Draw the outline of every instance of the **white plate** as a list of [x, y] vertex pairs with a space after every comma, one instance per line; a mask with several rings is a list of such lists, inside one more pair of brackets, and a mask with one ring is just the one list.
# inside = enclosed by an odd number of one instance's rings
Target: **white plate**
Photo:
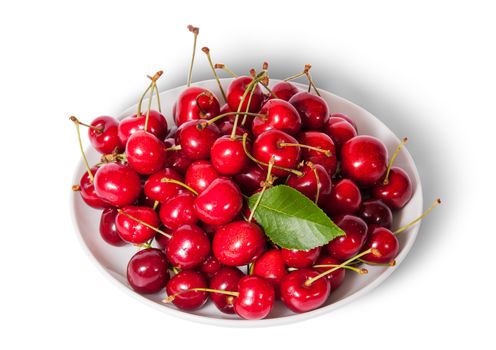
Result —
[[[144, 296], [136, 293], [128, 286], [126, 278], [126, 264], [137, 250], [134, 246], [114, 247], [107, 244], [101, 239], [98, 231], [100, 212], [85, 205], [77, 193], [71, 195], [71, 204], [74, 222], [80, 239], [84, 247], [104, 273], [122, 290], [162, 312], [187, 319], [215, 325], [242, 327], [279, 325], [315, 317], [326, 313], [369, 292], [389, 276], [405, 258], [414, 243], [419, 229], [418, 225], [399, 235], [400, 251], [396, 259], [396, 267], [385, 267], [371, 266], [366, 268], [370, 271], [367, 275], [348, 274], [342, 286], [332, 293], [324, 307], [302, 314], [294, 314], [283, 306], [281, 302], [277, 302], [267, 319], [252, 321], [242, 320], [234, 315], [223, 314], [210, 302], [200, 310], [192, 311], [181, 311], [172, 304], [165, 305], [161, 303], [165, 293]], [[331, 112], [341, 112], [351, 117], [357, 125], [359, 133], [375, 136], [383, 141], [391, 153], [400, 141], [391, 130], [369, 112], [345, 99], [320, 89], [321, 96], [328, 102]], [[413, 195], [410, 201], [402, 210], [395, 213], [393, 227], [398, 227], [411, 221], [421, 214], [423, 205], [422, 191], [419, 176], [414, 162], [407, 149], [403, 147], [394, 164], [401, 167], [409, 174], [413, 184]], [[167, 117], [169, 125], [173, 125], [171, 109], [184, 86], [160, 93], [164, 113]], [[216, 94], [220, 101], [222, 101], [215, 79], [196, 83], [194, 85], [208, 88]], [[90, 164], [98, 163], [99, 154], [90, 147], [86, 151]], [[85, 170], [83, 163], [79, 162], [73, 181], [78, 184], [80, 177]], [[135, 113], [137, 106], [133, 106], [117, 117], [121, 119]], [[225, 88], [231, 79], [222, 79]], [[279, 80], [272, 79], [271, 85]], [[299, 85], [303, 90], [307, 86]]]

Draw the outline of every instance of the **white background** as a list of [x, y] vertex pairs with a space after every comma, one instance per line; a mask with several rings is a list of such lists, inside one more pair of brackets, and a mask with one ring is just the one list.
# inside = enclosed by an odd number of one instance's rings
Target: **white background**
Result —
[[[372, 349], [469, 346], [475, 348], [494, 346], [494, 252], [496, 248], [494, 146], [496, 81], [495, 12], [486, 2], [382, 1], [251, 1], [242, 2], [146, 1], [105, 3], [101, 1], [13, 1], [0, 4], [0, 100], [1, 224], [0, 277], [0, 346], [5, 349], [43, 347], [100, 348], [249, 349], [265, 347], [289, 348]], [[116, 114], [133, 103], [146, 84], [145, 75], [164, 68], [161, 90], [185, 83], [192, 37], [184, 28], [190, 23], [201, 27], [200, 46], [209, 45], [215, 61], [227, 63], [238, 73], [269, 60], [272, 76], [281, 78], [299, 71], [304, 63], [313, 63], [312, 71], [318, 85], [361, 105], [383, 120], [397, 135], [410, 137], [409, 149], [416, 160], [422, 178], [426, 203], [440, 195], [444, 202], [423, 224], [417, 242], [408, 258], [388, 280], [370, 294], [323, 317], [288, 326], [259, 329], [226, 329], [187, 322], [164, 315], [122, 293], [100, 273], [81, 248], [70, 220], [68, 200], [73, 171], [79, 159], [74, 129], [68, 118], [72, 113], [87, 121], [101, 114]], [[205, 58], [200, 52], [194, 80], [210, 78]]]

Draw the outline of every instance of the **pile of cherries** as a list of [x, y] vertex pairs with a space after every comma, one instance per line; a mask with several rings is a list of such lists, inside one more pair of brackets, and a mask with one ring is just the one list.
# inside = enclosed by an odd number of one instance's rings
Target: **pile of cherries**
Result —
[[[405, 206], [412, 196], [412, 184], [407, 172], [392, 165], [404, 139], [390, 160], [385, 146], [378, 138], [358, 134], [356, 125], [349, 116], [332, 112], [311, 79], [308, 65], [303, 72], [269, 87], [268, 65], [264, 64], [261, 71], [245, 76], [235, 76], [225, 92], [218, 78], [222, 100], [205, 88], [191, 85], [191, 68], [187, 85], [173, 107], [174, 127], [169, 126], [159, 106], [157, 110], [151, 108], [152, 97], [160, 98], [156, 82], [163, 72], [155, 74], [140, 100], [137, 113], [120, 121], [110, 116], [100, 116], [87, 125], [71, 117], [77, 128], [81, 152], [80, 125], [86, 126], [91, 144], [102, 155], [100, 164], [90, 167], [83, 153], [87, 170], [73, 188], [89, 206], [101, 210], [100, 233], [105, 242], [115, 246], [133, 244], [141, 249], [128, 261], [127, 276], [130, 286], [140, 294], [167, 292], [166, 302], [171, 302], [180, 309], [191, 310], [202, 307], [209, 297], [222, 313], [235, 313], [245, 319], [261, 319], [269, 314], [275, 301], [279, 299], [293, 312], [305, 312], [320, 307], [342, 283], [346, 273], [367, 273], [361, 263], [392, 265], [399, 250], [397, 235], [424, 217], [392, 232], [393, 212]], [[276, 246], [265, 235], [247, 204], [246, 197], [280, 184], [291, 186], [316, 203], [345, 233], [324, 246], [306, 250], [294, 250]], [[307, 76], [309, 83], [309, 91], [303, 91], [289, 81], [300, 76]], [[208, 48], [203, 48], [217, 79], [216, 69], [229, 70], [222, 64], [213, 65]], [[148, 108], [142, 113], [142, 101], [149, 94]], [[196, 45], [198, 29], [190, 26]]]

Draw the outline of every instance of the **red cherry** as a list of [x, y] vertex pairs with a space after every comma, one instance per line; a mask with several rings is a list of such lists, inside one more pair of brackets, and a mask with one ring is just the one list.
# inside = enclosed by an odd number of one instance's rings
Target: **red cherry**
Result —
[[211, 183], [205, 190], [196, 197], [194, 206], [197, 217], [204, 222], [211, 225], [223, 225], [233, 220], [240, 212], [242, 208], [242, 197], [238, 187], [234, 182], [226, 178], [218, 178]]
[[388, 152], [381, 140], [371, 136], [361, 135], [348, 140], [343, 146], [341, 152], [341, 162], [343, 175], [352, 180], [360, 186], [366, 187], [374, 185], [384, 177], [387, 167]]
[[104, 241], [111, 245], [116, 246], [122, 246], [126, 244], [120, 237], [118, 233], [115, 221], [117, 214], [117, 210], [113, 208], [108, 208], [102, 211], [100, 221], [99, 230], [100, 234]]
[[[229, 86], [227, 90], [227, 101], [229, 108], [233, 111], [237, 111], [240, 104], [243, 96], [249, 84], [253, 81], [252, 77], [245, 76], [241, 76], [234, 79]], [[261, 89], [257, 84], [254, 89], [249, 108], [248, 107], [248, 112], [256, 113], [260, 110], [263, 100], [263, 94]], [[246, 111], [247, 109], [250, 92], [248, 92], [245, 99], [242, 104], [241, 111]]]
[[163, 225], [168, 228], [174, 230], [183, 225], [193, 225], [197, 223], [197, 218], [194, 209], [194, 204], [195, 196], [189, 192], [182, 192], [170, 198], [165, 202], [161, 204], [159, 214], [160, 219]]
[[359, 208], [362, 200], [361, 193], [357, 185], [352, 181], [348, 179], [343, 179], [335, 183], [332, 187], [330, 196], [328, 196], [327, 201], [324, 206], [325, 210], [329, 216], [333, 216], [341, 214], [352, 214], [356, 212]]
[[180, 126], [186, 122], [193, 120], [204, 119], [210, 119], [218, 115], [220, 111], [220, 107], [219, 102], [213, 93], [206, 88], [198, 87], [188, 87], [180, 94], [176, 103], [176, 110], [174, 115], [174, 119], [177, 126]]
[[323, 133], [314, 131], [308, 131], [299, 135], [298, 139], [299, 143], [324, 150], [329, 151], [329, 154], [303, 147], [302, 148], [302, 158], [315, 164], [319, 164], [323, 166], [329, 174], [331, 176], [333, 176], [337, 169], [337, 155], [333, 140], [330, 137]]
[[346, 121], [352, 125], [355, 130], [358, 130], [356, 124], [350, 117], [345, 114], [341, 113], [332, 113], [330, 116], [330, 118], [340, 118]]
[[[238, 285], [240, 280], [244, 275], [239, 269], [231, 267], [222, 267], [210, 280], [209, 284], [209, 288], [217, 290], [229, 291], [238, 292]], [[229, 314], [234, 314], [234, 300], [236, 297], [229, 295], [217, 293], [211, 293], [210, 296], [215, 305], [221, 312]]]
[[224, 114], [231, 112], [235, 112], [232, 110], [231, 109], [227, 103], [225, 104], [221, 107], [219, 115]]
[[132, 288], [139, 293], [144, 294], [156, 293], [162, 290], [166, 285], [169, 280], [168, 264], [165, 256], [159, 249], [151, 248], [147, 248], [136, 253], [130, 260], [127, 267], [127, 280]]
[[256, 192], [260, 187], [261, 182], [265, 180], [266, 176], [266, 171], [256, 164], [251, 162], [241, 173], [235, 175], [234, 179], [240, 188], [243, 194], [250, 196]]
[[211, 160], [212, 164], [217, 171], [219, 173], [223, 175], [234, 175], [240, 173], [248, 164], [249, 160], [244, 151], [242, 142], [238, 139], [232, 139], [228, 136], [224, 136], [217, 139], [214, 143], [211, 149]]
[[290, 174], [287, 179], [286, 185], [294, 188], [309, 198], [310, 200], [315, 201], [318, 193], [318, 203], [326, 203], [331, 192], [331, 179], [329, 173], [324, 168], [324, 167], [318, 164], [307, 164], [298, 170], [302, 173], [301, 177], [294, 174]]
[[191, 163], [186, 172], [185, 177], [185, 184], [192, 188], [199, 193], [203, 192], [215, 179], [219, 177], [219, 174], [212, 164], [209, 161], [203, 160]]
[[[218, 124], [218, 125], [221, 135], [231, 136], [234, 125], [234, 122], [230, 120], [221, 120]], [[235, 135], [240, 136], [241, 136], [246, 133], [251, 134], [248, 130], [238, 124], [237, 126]]]
[[325, 125], [323, 131], [333, 140], [337, 150], [340, 150], [343, 144], [357, 135], [356, 128], [346, 120], [340, 117], [334, 117], [334, 113], [329, 119]]
[[124, 147], [120, 140], [118, 136], [118, 129], [119, 121], [113, 117], [107, 116], [101, 116], [94, 119], [91, 123], [92, 128], [88, 128], [88, 136], [91, 143], [94, 148], [99, 152], [105, 154], [113, 153], [114, 151], [119, 153], [123, 151]]
[[117, 163], [108, 163], [101, 166], [95, 174], [94, 181], [95, 191], [98, 196], [99, 197], [111, 205], [120, 207], [131, 204], [139, 197], [141, 190], [141, 181], [136, 172], [129, 167], [125, 165]]
[[204, 277], [200, 272], [192, 270], [186, 270], [180, 272], [169, 280], [166, 286], [167, 296], [175, 295], [173, 302], [178, 308], [186, 310], [192, 310], [200, 308], [207, 300], [208, 296], [208, 293], [204, 291], [189, 291], [190, 289], [197, 288], [207, 288], [207, 283]]
[[257, 319], [261, 319], [267, 316], [270, 312], [273, 306], [275, 298], [275, 294], [274, 289], [270, 283], [264, 279], [257, 276], [245, 276], [240, 279], [238, 284], [239, 296], [234, 299], [234, 310], [236, 314], [245, 319], [253, 320]]
[[295, 108], [298, 112], [301, 118], [304, 130], [321, 130], [327, 122], [329, 118], [329, 108], [326, 101], [321, 97], [305, 92], [299, 92], [292, 97], [289, 101]]
[[[81, 197], [86, 204], [93, 208], [97, 209], [101, 209], [109, 207], [109, 203], [106, 202], [101, 198], [97, 195], [94, 185], [94, 181], [92, 182], [87, 171], [86, 170], [81, 177], [79, 186], [75, 186], [73, 190], [79, 190]], [[99, 168], [94, 166], [90, 171], [94, 177]]]
[[[136, 114], [130, 117], [124, 119], [119, 123], [118, 130], [118, 135], [122, 145], [126, 145], [129, 137], [134, 133], [139, 130], [144, 130], [146, 119], [146, 111], [138, 117]], [[151, 133], [156, 136], [159, 140], [163, 140], [167, 136], [168, 128], [166, 118], [159, 112], [154, 110], [150, 110], [147, 131]]]
[[370, 199], [363, 202], [358, 213], [358, 217], [359, 216], [369, 225], [375, 225], [390, 228], [392, 224], [393, 216], [390, 208], [383, 202], [379, 200]]
[[144, 187], [144, 191], [145, 195], [155, 201], [158, 201], [162, 203], [166, 202], [166, 201], [179, 193], [183, 192], [183, 187], [174, 183], [164, 182], [163, 183], [162, 179], [168, 179], [175, 180], [181, 182], [183, 181], [182, 177], [174, 170], [170, 168], [166, 168], [150, 176], [146, 181]]
[[244, 221], [234, 221], [220, 228], [215, 234], [212, 244], [212, 249], [215, 256], [222, 264], [229, 266], [239, 266], [248, 264], [258, 257], [263, 251], [266, 243], [265, 236], [261, 228], [257, 225], [253, 223]]
[[137, 131], [129, 137], [126, 146], [126, 158], [130, 166], [138, 173], [147, 175], [154, 173], [163, 168], [166, 160], [166, 153], [164, 144], [157, 137], [150, 133], [143, 131]]
[[169, 261], [172, 265], [182, 270], [193, 269], [201, 265], [209, 255], [210, 249], [210, 242], [207, 235], [202, 229], [195, 225], [184, 225], [174, 230], [166, 248], [166, 254]]
[[317, 308], [323, 305], [329, 296], [331, 289], [328, 279], [324, 278], [317, 279], [309, 285], [306, 285], [305, 282], [314, 277], [318, 276], [319, 272], [313, 269], [303, 268], [292, 272], [285, 276], [281, 282], [280, 291], [282, 301], [288, 308], [294, 312], [300, 313], [309, 311]]
[[[325, 276], [329, 282], [331, 287], [332, 291], [336, 290], [343, 282], [346, 274], [346, 270], [344, 268], [340, 268], [330, 273]], [[339, 265], [340, 263], [339, 261], [329, 256], [325, 255], [319, 257], [314, 265]], [[316, 267], [316, 270], [320, 273], [327, 271], [332, 267]]]
[[211, 278], [219, 272], [223, 267], [223, 266], [213, 255], [209, 255], [201, 265], [199, 269], [207, 278]]
[[413, 187], [409, 176], [404, 170], [398, 167], [391, 167], [389, 174], [388, 179], [386, 184], [380, 183], [372, 188], [372, 196], [375, 198], [380, 199], [392, 209], [401, 209], [406, 205], [412, 196], [413, 192]]
[[137, 221], [138, 220], [158, 229], [159, 223], [158, 215], [152, 208], [146, 207], [128, 206], [123, 208], [121, 212], [118, 213], [115, 220], [117, 229], [119, 235], [124, 241], [135, 244], [142, 244], [154, 237], [156, 232], [152, 229]]
[[170, 239], [171, 238], [169, 238], [173, 231], [166, 228], [163, 228], [162, 231], [163, 231], [169, 235], [170, 236], [166, 236], [160, 233], [158, 233], [156, 234], [154, 239], [157, 244], [159, 245], [160, 249], [164, 251], [165, 252], [167, 246]]
[[[176, 171], [184, 175], [187, 169], [192, 162], [189, 158], [187, 158], [181, 150], [167, 151], [166, 163], [165, 161], [165, 167], [174, 169]], [[175, 138], [169, 138], [164, 141], [164, 147], [169, 148], [175, 146]]]
[[265, 115], [253, 118], [252, 127], [251, 129], [255, 138], [265, 131], [275, 129], [283, 131], [290, 135], [295, 135], [300, 132], [302, 126], [302, 122], [297, 110], [287, 101], [277, 99], [273, 99], [266, 102], [262, 107], [259, 113]]
[[[285, 101], [289, 101], [291, 97], [298, 93], [299, 89], [293, 84], [289, 82], [285, 81], [281, 81], [274, 85], [271, 90], [277, 97], [277, 98]], [[270, 95], [270, 99], [276, 98], [274, 96]]]
[[370, 253], [363, 256], [362, 259], [369, 262], [374, 263], [382, 264], [389, 263], [394, 260], [398, 253], [399, 249], [399, 243], [397, 238], [391, 231], [386, 228], [382, 227], [375, 227], [371, 232], [367, 241], [364, 247], [364, 251], [372, 248], [376, 248], [379, 254], [377, 255]]
[[345, 215], [334, 219], [334, 221], [345, 233], [345, 235], [337, 237], [328, 243], [326, 246], [327, 253], [332, 257], [340, 261], [343, 261], [352, 257], [358, 253], [364, 244], [367, 234], [367, 226], [365, 222], [358, 217], [351, 215]]
[[288, 267], [299, 268], [305, 268], [314, 265], [321, 252], [321, 247], [316, 247], [316, 248], [305, 250], [287, 249], [283, 248], [281, 251], [282, 257], [285, 263]]
[[194, 120], [182, 124], [177, 131], [176, 136], [176, 144], [180, 145], [181, 149], [185, 156], [192, 160], [197, 160], [208, 159], [210, 156], [210, 150], [214, 142], [220, 135], [220, 131], [215, 124], [208, 124], [202, 120]]
[[275, 289], [277, 294], [281, 280], [287, 273], [285, 262], [282, 255], [281, 250], [275, 249], [270, 249], [265, 252], [253, 262], [253, 270], [252, 274], [263, 278], [270, 282]]

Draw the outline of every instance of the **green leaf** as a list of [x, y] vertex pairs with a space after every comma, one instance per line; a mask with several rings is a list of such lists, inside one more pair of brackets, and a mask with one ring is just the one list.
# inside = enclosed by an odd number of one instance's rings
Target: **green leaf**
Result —
[[[266, 234], [274, 243], [283, 248], [303, 250], [310, 249], [326, 244], [331, 240], [337, 237], [345, 234], [315, 203], [295, 189], [285, 185], [280, 185], [267, 189], [264, 193], [260, 202], [254, 214], [255, 219], [263, 228]], [[248, 198], [248, 203], [251, 211], [261, 193], [257, 193]]]

